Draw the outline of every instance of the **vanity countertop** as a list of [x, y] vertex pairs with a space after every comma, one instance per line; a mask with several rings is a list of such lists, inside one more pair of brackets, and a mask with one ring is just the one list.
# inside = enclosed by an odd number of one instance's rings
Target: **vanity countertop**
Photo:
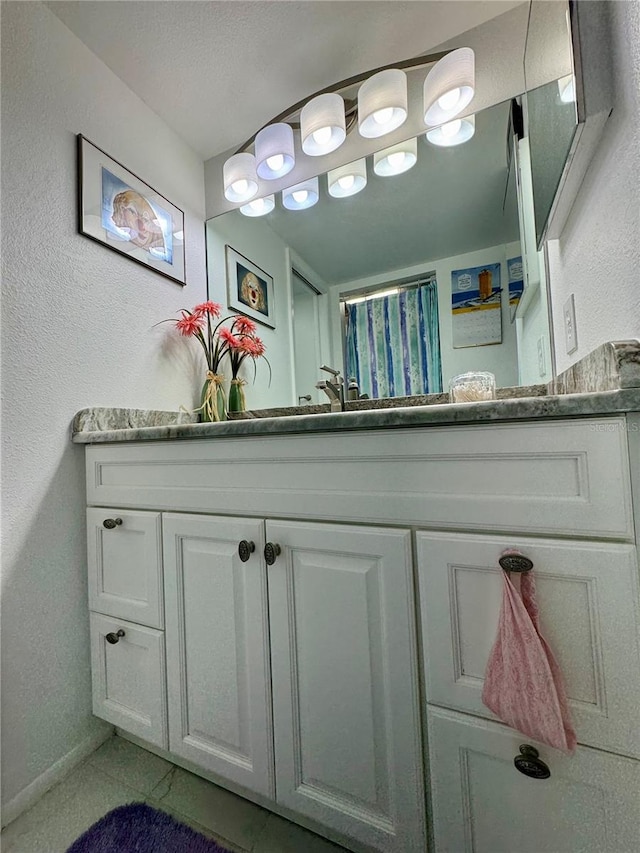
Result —
[[248, 412], [221, 423], [198, 423], [195, 415], [184, 412], [170, 412], [115, 408], [89, 408], [77, 413], [72, 424], [73, 442], [86, 444], [128, 441], [218, 438], [226, 437], [407, 428], [510, 421], [608, 416], [640, 411], [640, 342], [631, 340], [604, 344], [545, 386], [538, 385], [498, 390], [498, 400], [449, 404], [447, 394], [374, 401], [349, 401], [344, 412], [331, 413], [326, 405]]
[[[96, 429], [82, 428], [89, 421], [98, 422], [105, 419], [115, 424], [123, 411], [130, 420], [135, 410], [93, 409], [80, 411], [74, 420], [73, 442], [86, 444], [128, 441], [213, 438], [264, 435], [402, 428], [557, 418], [593, 417], [640, 411], [640, 388], [601, 392], [512, 398], [500, 400], [468, 403], [425, 405], [349, 411], [238, 419], [217, 423], [201, 423], [185, 422], [185, 416], [177, 412], [139, 414], [164, 414], [165, 423], [148, 426], [131, 426]], [[183, 422], [166, 423], [171, 415]]]

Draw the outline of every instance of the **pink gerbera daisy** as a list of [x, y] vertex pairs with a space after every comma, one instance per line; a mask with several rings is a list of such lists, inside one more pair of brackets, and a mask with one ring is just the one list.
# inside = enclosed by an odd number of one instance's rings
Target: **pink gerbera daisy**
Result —
[[235, 348], [239, 348], [241, 344], [241, 340], [237, 337], [226, 327], [222, 327], [219, 331], [219, 337], [224, 341], [231, 347]]
[[187, 336], [195, 335], [202, 327], [204, 323], [202, 316], [194, 314], [183, 313], [182, 318], [176, 322], [176, 327], [182, 335]]
[[256, 324], [250, 319], [243, 316], [239, 316], [235, 318], [233, 325], [238, 333], [246, 334], [250, 334], [255, 332], [256, 328]]
[[194, 313], [200, 316], [207, 314], [216, 318], [220, 316], [221, 310], [221, 305], [212, 301], [207, 301], [195, 306]]
[[265, 352], [265, 347], [263, 343], [259, 337], [255, 337], [251, 339], [251, 347], [250, 354], [255, 358], [263, 356]]

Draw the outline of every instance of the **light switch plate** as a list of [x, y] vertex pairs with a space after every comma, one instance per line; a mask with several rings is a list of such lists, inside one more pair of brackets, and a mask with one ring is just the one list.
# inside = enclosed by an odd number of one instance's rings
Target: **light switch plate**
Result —
[[546, 373], [545, 345], [545, 339], [544, 335], [539, 337], [537, 344], [538, 367], [539, 373], [539, 378], [544, 378]]
[[574, 294], [571, 294], [568, 300], [564, 303], [563, 310], [563, 316], [565, 340], [567, 355], [573, 352], [578, 348], [575, 308]]

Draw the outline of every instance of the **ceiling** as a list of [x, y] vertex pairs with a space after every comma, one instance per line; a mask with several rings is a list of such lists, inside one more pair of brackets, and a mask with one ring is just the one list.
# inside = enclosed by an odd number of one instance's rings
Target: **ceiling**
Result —
[[389, 63], [420, 54], [519, 5], [525, 0], [315, 0], [64, 0], [51, 0], [45, 5], [205, 160], [241, 143], [273, 117], [310, 94], [337, 81]]

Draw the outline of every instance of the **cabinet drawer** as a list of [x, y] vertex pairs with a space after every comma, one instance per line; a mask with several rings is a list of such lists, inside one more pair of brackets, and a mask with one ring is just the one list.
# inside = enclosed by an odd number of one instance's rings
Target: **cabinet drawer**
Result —
[[502, 572], [496, 561], [505, 548], [514, 547], [533, 560], [542, 631], [554, 651], [563, 672], [579, 742], [640, 758], [638, 710], [640, 706], [640, 627], [637, 556], [634, 546], [603, 543], [582, 543], [456, 534], [421, 533], [417, 535], [420, 598], [427, 700], [431, 703], [493, 718], [480, 699], [488, 655], [496, 636], [502, 595]]
[[263, 516], [267, 506], [271, 516], [296, 519], [427, 526], [431, 528], [581, 535], [594, 539], [633, 539], [627, 439], [623, 417], [601, 419], [367, 431], [350, 431], [358, 416], [344, 413], [344, 431], [339, 433], [229, 438], [88, 446], [87, 451], [87, 492], [89, 504], [170, 510]]
[[89, 583], [89, 606], [91, 610], [157, 628], [163, 628], [161, 525], [160, 513], [134, 511], [109, 508], [88, 508], [87, 513]]
[[640, 762], [580, 746], [571, 758], [552, 749], [533, 743], [552, 773], [549, 779], [530, 778], [517, 771], [513, 761], [525, 739], [504, 726], [431, 707], [428, 712], [433, 826], [436, 853], [597, 853], [635, 853], [638, 849], [638, 827], [640, 823]]
[[[114, 619], [95, 613], [90, 613], [93, 696], [93, 710], [95, 715], [159, 747], [167, 749], [166, 690], [164, 635], [160, 631]], [[106, 639], [107, 633], [117, 635], [117, 631], [125, 631], [114, 645]]]

